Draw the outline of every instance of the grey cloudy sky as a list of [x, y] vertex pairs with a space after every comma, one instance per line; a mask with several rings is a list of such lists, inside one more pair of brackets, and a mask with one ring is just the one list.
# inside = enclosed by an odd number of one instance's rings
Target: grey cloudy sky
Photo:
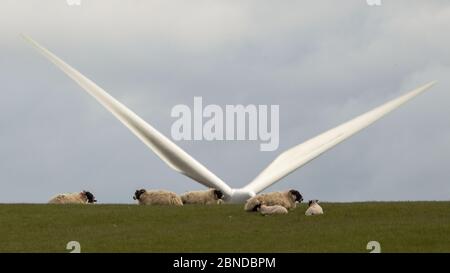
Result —
[[0, 184], [0, 202], [45, 202], [55, 193], [91, 190], [100, 202], [117, 203], [132, 202], [131, 196], [136, 188], [165, 188], [179, 193], [204, 187], [170, 169], [109, 113], [74, 83], [21, 39], [19, 34], [25, 32], [93, 80], [167, 136], [174, 119], [169, 116], [172, 107], [180, 103], [192, 105], [194, 96], [202, 96], [205, 104], [280, 104], [280, 146], [276, 152], [260, 152], [258, 141], [182, 141], [178, 144], [234, 188], [245, 185], [281, 152], [384, 102], [431, 80], [438, 80], [438, 85], [377, 123], [283, 179], [267, 190], [299, 189], [307, 200], [314, 198], [331, 201], [389, 200], [450, 200], [450, 35], [450, 4], [448, 0], [414, 1], [409, 0], [383, 1], [382, 7], [369, 7], [364, 0], [334, 1], [260, 1], [209, 0], [119, 1], [83, 0], [80, 7], [69, 7], [64, 0], [44, 1], [23, 1], [7, 0], [0, 3]]

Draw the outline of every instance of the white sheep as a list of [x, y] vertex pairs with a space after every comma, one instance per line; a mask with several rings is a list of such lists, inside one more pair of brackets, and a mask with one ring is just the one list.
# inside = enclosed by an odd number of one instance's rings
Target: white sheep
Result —
[[219, 190], [213, 189], [207, 189], [209, 190], [199, 191], [192, 191], [184, 193], [181, 197], [183, 204], [198, 204], [207, 205], [220, 204], [223, 202], [222, 197], [223, 197], [223, 193]]
[[244, 207], [245, 211], [256, 211], [254, 207], [260, 204], [269, 206], [278, 205], [285, 207], [287, 209], [292, 209], [296, 208], [296, 203], [303, 201], [302, 195], [296, 190], [291, 190], [284, 192], [276, 192], [257, 195], [247, 200], [247, 201]]
[[69, 193], [59, 194], [53, 197], [48, 203], [51, 204], [80, 204], [93, 203], [97, 202], [93, 194], [87, 191], [83, 191], [81, 192], [73, 193]]
[[138, 200], [139, 204], [142, 205], [166, 205], [183, 206], [181, 199], [176, 193], [168, 191], [162, 190], [152, 191], [148, 191], [144, 189], [140, 189], [135, 191], [135, 195], [133, 197], [134, 200]]
[[284, 207], [280, 205], [276, 205], [268, 206], [260, 204], [257, 204], [254, 209], [257, 211], [259, 211], [262, 215], [266, 216], [264, 215], [283, 214], [287, 214], [288, 212], [288, 210]]
[[308, 208], [305, 213], [306, 216], [318, 215], [323, 214], [323, 210], [321, 206], [318, 203], [319, 200], [310, 200], [308, 204]]

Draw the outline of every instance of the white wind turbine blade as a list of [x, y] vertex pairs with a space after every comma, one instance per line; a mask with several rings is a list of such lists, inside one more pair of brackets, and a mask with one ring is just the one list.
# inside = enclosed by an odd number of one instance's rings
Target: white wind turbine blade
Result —
[[370, 125], [390, 112], [421, 93], [432, 86], [436, 82], [431, 82], [420, 87], [386, 103], [374, 109], [313, 138], [286, 151], [281, 154], [250, 183], [242, 189], [246, 191], [257, 193], [265, 189], [297, 169], [356, 133], [361, 130]]
[[231, 188], [224, 182], [183, 150], [154, 128], [121, 103], [115, 99], [104, 90], [79, 72], [32, 39], [23, 35], [23, 37], [35, 47], [39, 52], [53, 63], [91, 95], [117, 118], [168, 165], [173, 169], [208, 187], [215, 188], [222, 191], [226, 197], [230, 197], [232, 193]]

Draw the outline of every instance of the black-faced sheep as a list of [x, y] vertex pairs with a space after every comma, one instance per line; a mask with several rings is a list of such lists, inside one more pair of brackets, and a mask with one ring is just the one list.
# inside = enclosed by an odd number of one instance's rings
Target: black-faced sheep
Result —
[[59, 194], [53, 197], [48, 203], [51, 204], [82, 204], [93, 203], [97, 202], [93, 194], [87, 191], [81, 191], [83, 192], [75, 193], [71, 193]]
[[253, 210], [256, 211], [260, 212], [263, 215], [284, 214], [288, 214], [288, 210], [284, 207], [280, 205], [267, 206], [265, 205], [259, 204], [255, 206]]
[[244, 207], [245, 211], [254, 211], [254, 207], [259, 204], [268, 206], [279, 205], [284, 207], [287, 209], [292, 209], [296, 208], [296, 203], [303, 201], [302, 195], [296, 190], [291, 190], [284, 192], [276, 192], [257, 195], [247, 200], [247, 201]]
[[199, 191], [192, 191], [184, 193], [181, 197], [183, 204], [195, 204], [210, 205], [219, 204], [223, 203], [223, 194], [220, 190], [212, 189], [207, 189], [209, 190]]
[[176, 193], [168, 191], [162, 190], [152, 191], [148, 191], [144, 189], [140, 189], [135, 191], [135, 195], [133, 197], [134, 200], [138, 200], [139, 204], [142, 205], [164, 205], [183, 206], [183, 204], [181, 199]]
[[308, 208], [305, 213], [306, 216], [317, 215], [323, 214], [323, 210], [321, 206], [318, 204], [318, 200], [310, 200], [308, 204]]

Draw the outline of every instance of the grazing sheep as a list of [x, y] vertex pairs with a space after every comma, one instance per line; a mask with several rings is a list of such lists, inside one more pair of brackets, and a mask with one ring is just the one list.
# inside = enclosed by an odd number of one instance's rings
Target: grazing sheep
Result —
[[142, 205], [166, 205], [183, 206], [181, 199], [176, 193], [168, 191], [163, 190], [153, 191], [148, 191], [144, 189], [140, 189], [135, 191], [135, 195], [133, 197], [134, 200], [138, 200], [139, 204]]
[[309, 207], [308, 208], [305, 213], [306, 216], [317, 215], [323, 214], [323, 210], [321, 206], [318, 203], [319, 200], [310, 200], [308, 204]]
[[296, 190], [291, 190], [284, 192], [276, 192], [257, 195], [247, 200], [247, 201], [244, 207], [245, 211], [253, 211], [254, 207], [259, 204], [264, 205], [270, 206], [275, 205], [279, 205], [284, 207], [287, 209], [294, 209], [297, 202], [301, 202], [303, 199], [301, 194]]
[[224, 201], [221, 199], [223, 198], [223, 194], [220, 190], [212, 189], [207, 189], [209, 190], [199, 191], [192, 191], [184, 193], [181, 197], [183, 204], [198, 204], [207, 205], [220, 204]]
[[284, 207], [280, 205], [266, 206], [267, 205], [258, 204], [254, 207], [253, 211], [258, 211], [263, 215], [284, 214], [288, 214], [288, 210]]
[[93, 203], [97, 202], [93, 194], [87, 191], [83, 191], [79, 193], [71, 193], [59, 194], [53, 197], [48, 203], [51, 204], [80, 204]]

